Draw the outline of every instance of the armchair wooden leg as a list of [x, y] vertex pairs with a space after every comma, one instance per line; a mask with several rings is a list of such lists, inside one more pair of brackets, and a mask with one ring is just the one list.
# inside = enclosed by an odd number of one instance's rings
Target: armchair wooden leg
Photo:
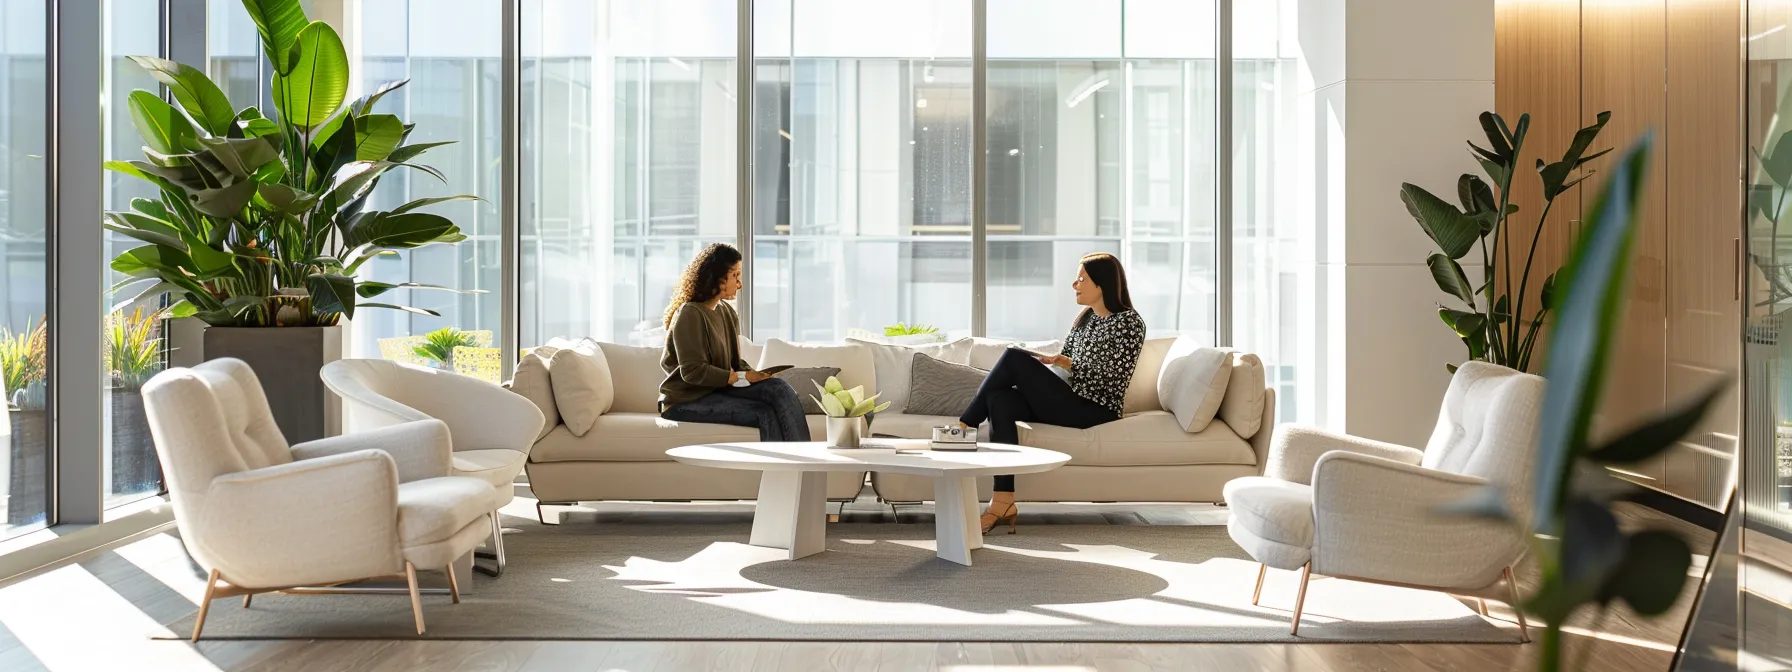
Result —
[[1298, 632], [1310, 575], [1311, 566], [1310, 562], [1302, 567], [1297, 597], [1293, 612], [1291, 628], [1291, 635], [1298, 635]]
[[444, 569], [447, 576], [448, 580], [453, 604], [460, 604], [460, 597], [457, 578], [454, 566], [451, 564]]
[[243, 600], [243, 608], [246, 609], [250, 608], [253, 595], [244, 595]]
[[[418, 636], [424, 634], [425, 629], [415, 567], [408, 561], [405, 566], [405, 570], [416, 628]], [[450, 573], [452, 574], [452, 567]]]
[[1485, 598], [1477, 597], [1477, 601], [1478, 613], [1484, 617], [1489, 617], [1489, 612]]
[[218, 581], [220, 573], [217, 569], [212, 569], [209, 574], [205, 593], [199, 608], [191, 639], [195, 643], [199, 640]]
[[1503, 576], [1507, 585], [1509, 604], [1514, 611], [1520, 630], [1521, 643], [1527, 643], [1531, 641], [1528, 635], [1528, 625], [1519, 600], [1517, 584], [1511, 567], [1506, 567], [1503, 572]]
[[1266, 577], [1267, 565], [1260, 563], [1260, 567], [1251, 602], [1253, 606], [1259, 606], [1261, 591]]

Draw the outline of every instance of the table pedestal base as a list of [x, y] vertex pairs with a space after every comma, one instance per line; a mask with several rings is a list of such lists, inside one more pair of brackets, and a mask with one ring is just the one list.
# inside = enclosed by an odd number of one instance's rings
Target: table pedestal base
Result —
[[982, 547], [979, 503], [975, 478], [951, 477], [935, 478], [935, 518], [937, 554], [939, 558], [967, 566], [972, 564], [970, 551]]
[[825, 551], [826, 533], [826, 472], [764, 471], [762, 476], [750, 540], [751, 545], [788, 550], [792, 560]]

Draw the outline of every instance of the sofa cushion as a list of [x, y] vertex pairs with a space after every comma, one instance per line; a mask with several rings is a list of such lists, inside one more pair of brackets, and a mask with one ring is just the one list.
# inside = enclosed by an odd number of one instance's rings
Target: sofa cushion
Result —
[[1063, 340], [1031, 341], [1020, 341], [975, 337], [972, 341], [965, 363], [986, 371], [992, 369], [1008, 348], [1016, 346], [1045, 354], [1059, 354], [1062, 350]]
[[544, 421], [536, 440], [546, 436], [555, 426], [561, 424], [561, 418], [558, 412], [547, 363], [541, 353], [545, 350], [549, 356], [556, 350], [544, 346], [522, 357], [517, 364], [510, 388], [514, 393], [523, 396], [534, 404], [543, 415]]
[[1227, 389], [1219, 408], [1218, 417], [1243, 438], [1250, 439], [1262, 430], [1266, 384], [1266, 372], [1260, 359], [1254, 354], [1233, 352], [1232, 357], [1232, 372], [1227, 384]]
[[1267, 477], [1255, 477], [1236, 478], [1223, 486], [1224, 498], [1231, 510], [1232, 524], [1243, 528], [1254, 536], [1275, 544], [1310, 550], [1314, 535], [1313, 494], [1310, 486]]
[[879, 394], [880, 402], [890, 402], [890, 408], [885, 412], [896, 413], [904, 412], [910, 395], [913, 354], [922, 353], [941, 361], [959, 364], [967, 364], [973, 339], [965, 338], [949, 342], [907, 346], [881, 343], [848, 338], [847, 342], [865, 347], [871, 354], [874, 365], [875, 393]]
[[659, 366], [663, 348], [634, 346], [609, 343], [599, 343], [610, 371], [614, 392], [614, 399], [609, 412], [658, 414], [659, 387], [668, 374]]
[[443, 541], [492, 511], [494, 487], [485, 481], [470, 477], [448, 476], [399, 484], [397, 495], [398, 525], [401, 545], [405, 547], [421, 546]]
[[609, 411], [613, 405], [615, 391], [609, 366], [602, 349], [595, 341], [586, 339], [565, 348], [557, 349], [547, 360], [556, 406], [563, 422], [576, 435], [583, 436], [599, 416]]
[[761, 356], [763, 346], [755, 343], [743, 335], [738, 337], [738, 353], [741, 360], [755, 366]]
[[877, 385], [875, 364], [869, 349], [858, 343], [834, 344], [817, 344], [795, 343], [773, 338], [766, 342], [760, 359], [755, 368], [762, 370], [774, 365], [788, 365], [796, 367], [837, 367], [841, 369], [838, 378], [847, 389], [860, 386], [865, 388], [867, 396], [875, 392]]
[[[1171, 338], [1147, 339], [1142, 346], [1132, 379], [1127, 389], [1123, 409], [1123, 415], [1149, 411], [1159, 411], [1164, 409], [1157, 390], [1157, 380], [1165, 358], [1176, 338]], [[1074, 361], [1071, 369], [1074, 376]]]
[[824, 413], [816, 399], [818, 385], [824, 386], [829, 377], [837, 376], [840, 370], [836, 367], [809, 367], [807, 368], [794, 368], [779, 372], [773, 376], [783, 380], [792, 386], [804, 410], [805, 415], [819, 415]]
[[1216, 348], [1200, 347], [1195, 338], [1185, 335], [1175, 339], [1162, 364], [1156, 387], [1163, 408], [1174, 415], [1186, 432], [1201, 432], [1214, 418], [1226, 393], [1231, 371], [1232, 353]]
[[757, 428], [705, 423], [679, 422], [662, 418], [657, 413], [613, 412], [598, 418], [591, 432], [582, 437], [575, 436], [562, 425], [533, 447], [529, 457], [532, 462], [592, 461], [631, 462], [672, 460], [664, 454], [668, 449], [689, 445], [726, 442], [758, 442], [759, 434]]
[[911, 368], [911, 389], [909, 402], [905, 410], [921, 415], [956, 417], [962, 415], [975, 397], [989, 371], [967, 365], [941, 361], [920, 352], [912, 354], [914, 361]]
[[1256, 456], [1249, 443], [1241, 439], [1222, 423], [1212, 423], [1200, 433], [1185, 432], [1172, 414], [1161, 410], [1136, 414], [1088, 429], [1078, 429], [1035, 422], [1024, 423], [1019, 431], [1020, 444], [1062, 452], [1071, 456], [1069, 464], [1087, 466], [1148, 466], [1221, 464], [1256, 465]]

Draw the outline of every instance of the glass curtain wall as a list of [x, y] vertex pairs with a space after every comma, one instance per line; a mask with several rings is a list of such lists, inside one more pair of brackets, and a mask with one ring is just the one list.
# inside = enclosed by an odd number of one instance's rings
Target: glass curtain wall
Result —
[[[145, 304], [127, 303], [145, 284], [124, 286], [107, 297], [108, 313], [103, 321], [103, 352], [106, 374], [103, 433], [107, 506], [121, 505], [162, 491], [162, 479], [140, 392], [142, 384], [164, 367], [163, 322], [159, 315], [160, 301]], [[140, 90], [159, 97], [160, 85], [128, 57], [162, 55], [162, 12], [160, 0], [107, 0], [103, 7], [103, 150], [105, 160], [143, 160], [142, 141], [132, 122], [128, 97]], [[132, 198], [159, 199], [160, 194], [146, 182], [108, 171], [104, 176], [103, 194], [107, 210], [130, 211]], [[105, 260], [143, 243], [110, 230], [105, 235]], [[106, 269], [105, 286], [109, 288], [128, 277]]]
[[1152, 337], [1188, 334], [1206, 343], [1216, 343], [1216, 112], [1218, 104], [1213, 0], [990, 0], [988, 14], [988, 333], [993, 337], [1033, 340], [1062, 337], [1079, 310], [1069, 289], [1082, 256], [1100, 251], [1118, 256], [1127, 267], [1130, 294]]
[[475, 332], [474, 340], [484, 347], [496, 343], [501, 330], [500, 201], [501, 167], [502, 3], [479, 0], [359, 0], [357, 20], [361, 22], [358, 57], [352, 68], [351, 99], [406, 78], [410, 84], [379, 100], [375, 112], [395, 114], [415, 127], [406, 144], [453, 142], [427, 151], [417, 162], [436, 167], [447, 177], [445, 182], [415, 169], [389, 172], [369, 199], [368, 209], [389, 210], [414, 199], [470, 193], [483, 200], [444, 202], [427, 209], [454, 220], [468, 238], [459, 244], [406, 251], [370, 262], [362, 274], [374, 280], [395, 283], [411, 282], [459, 290], [399, 289], [388, 294], [391, 304], [434, 310], [440, 317], [386, 309], [358, 311], [349, 330], [348, 357], [378, 357], [382, 339], [403, 338], [446, 327]]
[[736, 243], [736, 2], [732, 0], [523, 0], [520, 13], [521, 55], [520, 346], [529, 347], [556, 336], [589, 336], [605, 341], [657, 347], [664, 339], [662, 316], [683, 268], [698, 249], [712, 242]]
[[868, 0], [846, 3], [824, 0], [763, 0], [755, 4], [755, 62], [753, 272], [753, 337], [830, 341], [900, 323], [929, 325], [952, 337], [970, 336], [972, 312], [971, 213], [972, 154], [971, 0]]
[[0, 375], [4, 382], [6, 420], [0, 423], [0, 446], [8, 452], [0, 462], [0, 539], [42, 527], [48, 513], [48, 431], [45, 411], [50, 380], [46, 362], [48, 302], [47, 227], [47, 4], [41, 0], [0, 0], [0, 189], [4, 189], [4, 201], [0, 206], [0, 337]]
[[1232, 3], [1232, 251], [1232, 345], [1258, 355], [1265, 364], [1267, 383], [1278, 391], [1277, 418], [1293, 421], [1324, 423], [1316, 374], [1323, 369], [1321, 338], [1327, 307], [1322, 303], [1315, 233], [1311, 152], [1311, 123], [1300, 123], [1298, 52], [1294, 0]]

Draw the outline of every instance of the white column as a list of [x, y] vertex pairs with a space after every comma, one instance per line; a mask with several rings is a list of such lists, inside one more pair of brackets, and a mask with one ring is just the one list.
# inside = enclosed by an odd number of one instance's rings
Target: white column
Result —
[[[1299, 35], [1303, 75], [1312, 85], [1301, 101], [1312, 116], [1320, 310], [1324, 311], [1320, 381], [1328, 425], [1358, 435], [1416, 446], [1426, 441], [1449, 377], [1444, 364], [1465, 359], [1465, 347], [1439, 321], [1435, 308], [1441, 297], [1424, 262], [1434, 247], [1397, 198], [1401, 182], [1410, 182], [1453, 200], [1457, 175], [1479, 171], [1463, 142], [1482, 137], [1476, 116], [1494, 107], [1494, 0], [1299, 0]], [[1466, 269], [1471, 277], [1480, 277], [1479, 263]]]

